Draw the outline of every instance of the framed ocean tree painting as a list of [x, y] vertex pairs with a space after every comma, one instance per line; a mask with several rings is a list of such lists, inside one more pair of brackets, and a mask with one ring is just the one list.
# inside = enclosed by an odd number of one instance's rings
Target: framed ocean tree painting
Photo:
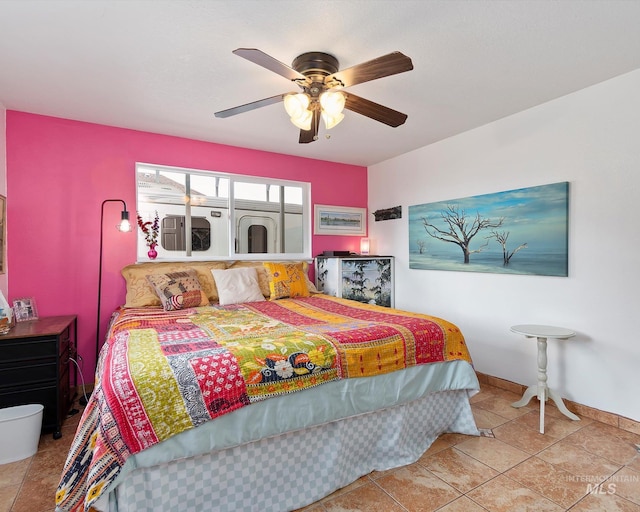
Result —
[[568, 276], [568, 182], [556, 183], [470, 197], [417, 205], [409, 207], [409, 268], [420, 269], [559, 276]]

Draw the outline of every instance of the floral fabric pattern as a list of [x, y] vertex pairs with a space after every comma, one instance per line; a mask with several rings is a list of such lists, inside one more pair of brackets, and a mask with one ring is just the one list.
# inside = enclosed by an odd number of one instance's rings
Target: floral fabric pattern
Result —
[[113, 320], [98, 362], [96, 385], [85, 410], [70, 450], [56, 496], [57, 511], [88, 511], [97, 498], [107, 491], [130, 456], [170, 437], [245, 406], [279, 395], [285, 395], [336, 380], [383, 374], [416, 365], [460, 359], [471, 362], [462, 334], [455, 325], [437, 318], [321, 295], [308, 297], [220, 306], [195, 307], [172, 311], [156, 308], [120, 309]]
[[303, 267], [302, 263], [277, 263], [265, 262], [264, 266], [269, 277], [270, 295], [270, 299], [274, 300], [283, 298], [308, 297], [310, 294], [305, 278]]

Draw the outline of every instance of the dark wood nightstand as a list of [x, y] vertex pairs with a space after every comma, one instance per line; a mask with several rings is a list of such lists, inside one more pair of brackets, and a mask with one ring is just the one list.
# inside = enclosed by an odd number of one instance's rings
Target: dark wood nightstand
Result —
[[54, 440], [61, 437], [61, 425], [71, 406], [72, 398], [70, 391], [69, 357], [76, 358], [77, 338], [77, 315], [45, 317], [36, 320], [17, 323], [7, 334], [0, 336], [0, 408], [31, 403], [38, 403], [44, 406], [42, 431], [53, 431]]

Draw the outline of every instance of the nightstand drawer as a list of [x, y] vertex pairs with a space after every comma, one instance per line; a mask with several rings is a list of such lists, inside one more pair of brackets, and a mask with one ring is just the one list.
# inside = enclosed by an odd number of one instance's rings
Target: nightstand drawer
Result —
[[38, 363], [30, 362], [28, 364], [15, 364], [9, 367], [0, 367], [0, 388], [16, 386], [29, 386], [47, 384], [55, 384], [57, 379], [57, 371], [55, 359]]
[[56, 337], [47, 337], [45, 338], [34, 338], [5, 341], [0, 341], [0, 353], [2, 356], [2, 363], [9, 363], [21, 361], [30, 361], [50, 357], [55, 358], [58, 352]]

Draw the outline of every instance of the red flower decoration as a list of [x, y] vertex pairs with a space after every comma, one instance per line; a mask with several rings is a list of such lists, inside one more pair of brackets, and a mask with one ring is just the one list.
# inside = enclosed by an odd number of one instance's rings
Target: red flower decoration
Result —
[[155, 213], [155, 218], [153, 222], [150, 221], [144, 222], [138, 212], [137, 217], [137, 222], [139, 227], [143, 233], [146, 241], [146, 245], [151, 248], [155, 247], [157, 244], [157, 240], [159, 232], [159, 218], [157, 210]]

